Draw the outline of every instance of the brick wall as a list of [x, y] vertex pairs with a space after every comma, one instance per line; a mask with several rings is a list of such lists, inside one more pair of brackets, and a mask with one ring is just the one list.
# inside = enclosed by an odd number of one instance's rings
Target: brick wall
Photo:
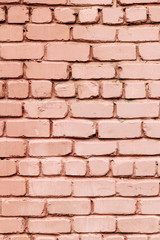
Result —
[[160, 47], [160, 9], [159, 0], [105, 0], [0, 0], [0, 198], [0, 240], [160, 240], [160, 195], [159, 191], [160, 163]]

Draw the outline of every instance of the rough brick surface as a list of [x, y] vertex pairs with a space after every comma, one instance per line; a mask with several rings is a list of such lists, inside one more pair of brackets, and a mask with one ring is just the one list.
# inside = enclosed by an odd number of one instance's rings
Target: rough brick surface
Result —
[[160, 101], [160, 0], [0, 0], [0, 240], [160, 240]]

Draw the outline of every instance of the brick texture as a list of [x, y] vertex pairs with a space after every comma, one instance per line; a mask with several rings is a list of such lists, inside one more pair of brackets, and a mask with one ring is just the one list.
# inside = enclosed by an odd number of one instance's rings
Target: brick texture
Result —
[[160, 0], [0, 0], [0, 240], [160, 240], [160, 97]]

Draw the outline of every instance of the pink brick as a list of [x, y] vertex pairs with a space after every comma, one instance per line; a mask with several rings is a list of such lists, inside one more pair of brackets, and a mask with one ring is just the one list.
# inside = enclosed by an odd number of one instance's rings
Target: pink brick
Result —
[[62, 163], [61, 163], [62, 161], [61, 160], [63, 159], [59, 158], [46, 158], [41, 160], [42, 173], [45, 175], [60, 175], [62, 168]]
[[41, 156], [64, 156], [70, 154], [72, 150], [72, 141], [68, 140], [57, 140], [53, 139], [55, 140], [30, 140], [29, 145], [29, 155], [32, 156], [36, 157]]
[[[47, 48], [46, 57], [44, 57], [48, 60], [55, 60], [60, 61], [58, 60], [65, 61], [85, 61], [89, 60], [89, 54], [90, 48], [89, 44], [85, 43], [76, 43], [72, 42], [72, 43], [67, 42], [61, 43], [63, 42], [59, 42], [55, 43], [48, 43]], [[64, 53], [65, 51], [65, 55]]]
[[98, 124], [98, 137], [103, 139], [106, 138], [108, 139], [113, 138], [113, 139], [120, 138], [137, 138], [141, 136], [141, 122], [139, 121], [128, 121], [122, 122], [115, 120], [111, 120], [113, 121], [99, 121]]
[[105, 82], [107, 81], [102, 81], [101, 88], [101, 94], [103, 98], [120, 98], [122, 95], [122, 83], [115, 81], [117, 82], [112, 81], [111, 83], [111, 81], [107, 82], [109, 81]]
[[133, 23], [132, 22], [138, 23], [145, 22], [147, 19], [147, 9], [144, 7], [130, 7], [132, 8], [127, 8], [126, 11], [126, 18], [127, 22]]
[[47, 23], [51, 22], [52, 18], [52, 13], [50, 9], [49, 8], [45, 8], [42, 7], [38, 8], [33, 8], [32, 11], [31, 19], [33, 23]]
[[29, 11], [27, 7], [23, 6], [12, 6], [8, 8], [8, 23], [24, 23], [28, 21], [29, 21]]
[[69, 82], [65, 83], [60, 83], [55, 85], [55, 92], [56, 96], [63, 98], [75, 97], [76, 91], [75, 84], [72, 82]]
[[2, 121], [0, 121], [0, 136], [2, 136], [4, 131], [4, 122]]
[[152, 98], [160, 98], [160, 82], [158, 81], [152, 81], [154, 82], [150, 82], [149, 85], [149, 97]]
[[121, 215], [130, 214], [134, 214], [136, 210], [136, 200], [132, 199], [115, 198], [113, 199], [100, 199], [100, 198], [93, 201], [94, 205], [94, 213], [97, 214], [123, 214]]
[[99, 20], [98, 9], [95, 7], [91, 7], [93, 8], [88, 8], [80, 9], [79, 12], [78, 19], [80, 23], [94, 23], [98, 21]]
[[115, 70], [112, 65], [111, 65], [107, 63], [92, 63], [84, 64], [76, 63], [72, 65], [72, 75], [73, 79], [104, 79], [113, 78], [115, 75]]
[[27, 117], [32, 118], [63, 118], [67, 115], [68, 109], [67, 103], [64, 101], [51, 100], [49, 101], [34, 101], [26, 102], [24, 106], [25, 112], [26, 110]]
[[40, 172], [39, 161], [36, 159], [26, 159], [24, 160], [20, 160], [18, 165], [19, 173], [22, 176], [38, 176]]
[[139, 51], [140, 55], [143, 60], [159, 60], [160, 58], [160, 52], [159, 54], [160, 48], [160, 44], [158, 43], [142, 43], [144, 44], [140, 44], [139, 47]]
[[26, 184], [24, 179], [17, 178], [11, 179], [3, 178], [2, 180], [1, 178], [0, 185], [0, 196], [21, 196], [25, 195], [26, 191]]
[[156, 162], [154, 160], [144, 159], [145, 160], [140, 160], [135, 162], [135, 176], [145, 177], [146, 176], [154, 176], [156, 172]]
[[159, 16], [160, 11], [160, 7], [158, 6], [149, 6], [149, 17], [152, 22], [160, 22], [160, 14]]
[[129, 83], [129, 82], [125, 84], [125, 98], [128, 99], [142, 99], [146, 97], [146, 93], [145, 84], [144, 82], [139, 82]]
[[24, 3], [31, 4], [43, 4], [50, 5], [54, 4], [57, 5], [61, 5], [62, 3], [62, 5], [67, 3], [67, 0], [24, 0]]
[[[23, 74], [23, 66], [21, 62], [17, 62], [5, 61], [1, 61], [0, 64], [0, 78], [18, 78], [22, 76]], [[0, 29], [1, 31], [2, 26]], [[1, 33], [0, 35], [1, 37]]]
[[47, 81], [40, 81], [34, 80], [36, 81], [31, 81], [31, 93], [34, 98], [50, 98], [52, 94], [52, 82], [45, 80]]
[[76, 217], [74, 218], [73, 227], [74, 231], [77, 232], [85, 233], [92, 232], [114, 232], [115, 230], [115, 218], [111, 216], [90, 216], [86, 217]]
[[70, 8], [57, 8], [59, 7], [55, 8], [54, 12], [54, 16], [57, 21], [61, 23], [74, 23], [76, 19], [76, 17], [74, 9]]
[[132, 233], [154, 233], [158, 232], [158, 228], [159, 222], [158, 224], [159, 220], [158, 217], [149, 217], [138, 216], [134, 217], [123, 217], [125, 218], [119, 217], [118, 220], [118, 226], [119, 232]]
[[50, 125], [48, 120], [8, 120], [6, 123], [6, 135], [12, 137], [49, 137], [50, 135]]
[[144, 121], [143, 126], [144, 131], [146, 136], [152, 138], [160, 138], [160, 131], [159, 126], [160, 128], [160, 121], [158, 120], [156, 121], [152, 120], [154, 121], [150, 120], [152, 121]]
[[113, 196], [115, 193], [115, 181], [110, 179], [98, 179], [94, 178], [96, 179], [76, 180], [74, 180], [73, 183], [73, 196], [78, 197], [92, 197], [109, 196]]
[[98, 60], [103, 61], [108, 60], [106, 61], [123, 60], [135, 60], [136, 58], [136, 46], [132, 44], [101, 44], [99, 45], [93, 45], [93, 54], [94, 58]]
[[17, 117], [22, 116], [22, 106], [20, 102], [12, 101], [2, 101], [1, 99], [0, 106], [0, 115], [1, 117], [5, 117], [9, 116], [12, 117]]
[[51, 180], [50, 178], [41, 178], [37, 179], [30, 179], [28, 183], [29, 183], [29, 195], [32, 196], [46, 196], [44, 197], [53, 196], [70, 196], [71, 194], [71, 182], [70, 180], [62, 179], [55, 179], [55, 178]]
[[65, 120], [57, 121], [53, 121], [53, 136], [56, 137], [65, 137], [82, 138], [88, 138], [94, 135], [96, 132], [95, 126], [93, 122], [86, 120], [75, 120], [71, 119], [73, 120]]
[[78, 159], [74, 158], [76, 159], [72, 158], [74, 159], [69, 159], [64, 162], [65, 166], [65, 174], [69, 176], [84, 176], [86, 173], [86, 165], [85, 161]]
[[24, 230], [24, 220], [21, 218], [0, 218], [0, 232], [1, 234], [12, 233], [22, 233]]
[[153, 199], [155, 198], [152, 198], [148, 199], [140, 199], [140, 213], [146, 215], [151, 215], [156, 214], [154, 215], [160, 214], [160, 200], [159, 198]]
[[88, 0], [90, 1], [86, 0], [88, 1], [84, 0], [71, 0], [71, 4], [80, 5], [96, 5], [94, 4], [99, 5], [112, 5], [112, 1], [110, 0]]
[[109, 160], [104, 158], [90, 158], [88, 162], [89, 170], [89, 175], [92, 176], [104, 176], [108, 173], [109, 169]]
[[3, 98], [5, 95], [5, 85], [3, 81], [0, 81], [0, 98]]
[[13, 139], [1, 138], [0, 141], [0, 157], [24, 157], [26, 152], [26, 145], [24, 140], [20, 139]]
[[1, 22], [5, 21], [6, 16], [5, 15], [5, 10], [2, 6], [2, 8], [0, 8], [0, 20]]
[[105, 8], [102, 10], [103, 22], [105, 24], [119, 24], [123, 23], [123, 9], [121, 8]]
[[129, 159], [115, 159], [113, 160], [112, 161], [112, 172], [113, 176], [117, 177], [118, 176], [124, 176], [124, 177], [133, 175], [133, 161]]
[[49, 214], [69, 215], [86, 215], [90, 214], [90, 200], [86, 199], [59, 199], [57, 200], [48, 200], [48, 210]]
[[15, 161], [10, 159], [11, 160], [1, 160], [0, 163], [0, 174], [1, 178], [3, 175], [4, 177], [7, 176], [11, 176], [15, 174], [16, 174], [16, 163]]
[[75, 142], [75, 145], [74, 152], [76, 156], [82, 156], [86, 157], [93, 156], [101, 156], [114, 154], [116, 152], [117, 144], [115, 141], [109, 141], [111, 142], [103, 141], [88, 141], [90, 142], [82, 141], [77, 141], [79, 142]]
[[23, 80], [17, 80], [13, 81], [8, 81], [7, 86], [8, 94], [8, 98], [14, 98], [23, 99], [28, 97], [29, 91], [29, 85], [27, 81]]
[[79, 118], [111, 118], [113, 115], [113, 104], [110, 102], [95, 101], [91, 100], [92, 101], [83, 101], [72, 102], [71, 105], [71, 113], [72, 117]]
[[98, 97], [99, 93], [99, 84], [97, 82], [93, 81], [83, 81], [77, 84], [77, 86], [78, 90], [77, 88], [78, 98], [81, 99], [86, 99]]
[[[113, 28], [106, 26], [101, 25], [85, 26], [78, 26], [78, 25], [73, 28], [73, 39], [78, 40], [83, 40], [100, 41], [115, 41], [116, 34], [116, 30], [113, 26]], [[158, 35], [156, 39], [158, 40]]]

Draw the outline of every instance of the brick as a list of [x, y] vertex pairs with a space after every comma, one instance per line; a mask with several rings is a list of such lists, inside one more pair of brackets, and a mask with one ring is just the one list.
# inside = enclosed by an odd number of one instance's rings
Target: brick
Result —
[[121, 181], [117, 182], [117, 191], [118, 195], [123, 196], [129, 196], [127, 197], [136, 196], [157, 196], [159, 193], [159, 183], [157, 181], [149, 180], [119, 180]]
[[108, 81], [110, 82], [106, 81], [108, 82], [104, 81], [102, 81], [101, 88], [101, 94], [103, 98], [120, 98], [122, 95], [122, 83], [115, 81], [117, 82], [111, 81], [113, 82]]
[[0, 42], [12, 42], [14, 41], [19, 42], [23, 40], [23, 27], [19, 25], [1, 25], [0, 28]]
[[86, 199], [60, 199], [56, 200], [48, 200], [48, 207], [47, 207], [49, 214], [68, 215], [86, 215], [90, 214], [90, 200]]
[[52, 159], [48, 158], [44, 158], [46, 159], [42, 159], [41, 164], [42, 169], [42, 173], [45, 175], [60, 175], [62, 168], [61, 158], [53, 158], [55, 159], [51, 158]]
[[72, 141], [68, 140], [63, 140], [63, 139], [61, 140], [31, 140], [29, 143], [29, 155], [32, 156], [36, 157], [41, 156], [64, 156], [70, 154], [72, 150]]
[[19, 173], [22, 176], [38, 176], [40, 172], [39, 164], [39, 160], [35, 159], [26, 159], [24, 160], [20, 160], [19, 163], [18, 167]]
[[84, 0], [71, 0], [71, 4], [80, 5], [112, 5], [112, 1], [110, 0], [86, 0], [88, 1]]
[[83, 101], [72, 102], [71, 105], [71, 116], [77, 118], [111, 118], [113, 115], [113, 104], [108, 102], [96, 101], [91, 100], [91, 101]]
[[146, 214], [148, 215], [152, 214], [150, 215], [156, 214], [154, 215], [160, 214], [160, 200], [159, 198], [153, 199], [155, 198], [151, 198], [149, 199], [140, 199], [140, 213], [146, 215]]
[[22, 233], [24, 230], [24, 222], [22, 218], [0, 218], [0, 232], [1, 234], [14, 233]]
[[89, 216], [85, 217], [81, 216], [83, 217], [75, 217], [73, 221], [73, 228], [75, 232], [86, 233], [91, 232], [114, 232], [115, 230], [115, 218], [111, 216]]
[[148, 7], [149, 11], [149, 18], [151, 21], [152, 22], [160, 22], [160, 17], [159, 13], [160, 11], [160, 7], [158, 6], [150, 6]]
[[8, 23], [24, 23], [28, 21], [29, 21], [29, 11], [27, 7], [23, 6], [12, 6], [8, 8]]
[[21, 1], [19, 0], [0, 0], [0, 3], [19, 3]]
[[144, 60], [159, 60], [160, 58], [160, 44], [158, 43], [142, 43], [144, 44], [140, 44], [139, 47], [139, 51], [140, 57]]
[[[124, 237], [116, 234], [117, 235], [114, 235], [104, 236], [104, 240], [124, 240]], [[128, 240], [128, 239], [127, 238], [127, 240]]]
[[70, 196], [71, 194], [71, 182], [70, 180], [62, 179], [56, 179], [47, 178], [43, 179], [30, 179], [29, 182], [29, 195], [32, 196], [47, 196], [45, 197], [52, 196]]
[[41, 7], [39, 8], [33, 8], [32, 10], [31, 21], [34, 23], [47, 23], [51, 22], [52, 18], [52, 13], [50, 9], [49, 8]]
[[67, 103], [64, 101], [59, 101], [52, 100], [48, 101], [38, 101], [26, 102], [24, 106], [25, 112], [26, 110], [27, 117], [32, 118], [63, 118], [67, 115], [68, 109]]
[[139, 177], [146, 176], [154, 176], [156, 172], [156, 165], [155, 161], [151, 160], [153, 161], [149, 161], [148, 159], [146, 160], [140, 160], [135, 162], [135, 176], [141, 176]]
[[158, 63], [122, 63], [122, 64], [118, 66], [121, 68], [120, 74], [120, 78], [123, 79], [153, 79], [158, 80], [160, 77], [160, 67]]
[[147, 240], [147, 236], [145, 235], [139, 235], [135, 234], [137, 235], [131, 235], [127, 236], [127, 240]]
[[26, 152], [26, 148], [25, 141], [20, 139], [13, 139], [1, 138], [0, 141], [0, 157], [24, 157]]
[[0, 121], [0, 136], [2, 136], [4, 131], [4, 122], [2, 121]]
[[1, 61], [0, 64], [0, 78], [18, 78], [22, 76], [23, 74], [23, 67], [22, 63], [18, 62], [5, 61]]
[[33, 40], [49, 41], [52, 40], [69, 40], [69, 27], [65, 25], [53, 24], [33, 24], [28, 24], [27, 27], [27, 31], [26, 35], [28, 39]]
[[26, 191], [25, 180], [23, 179], [17, 178], [9, 179], [5, 179], [7, 178], [3, 179], [1, 177], [0, 186], [0, 196], [21, 196], [25, 195]]
[[142, 99], [146, 97], [146, 93], [145, 84], [144, 82], [137, 82], [133, 83], [126, 83], [125, 86], [125, 98], [128, 99]]
[[6, 16], [5, 15], [5, 10], [2, 6], [2, 8], [0, 8], [0, 22], [6, 21], [5, 20]]
[[124, 140], [120, 142], [119, 143], [119, 154], [122, 155], [159, 155], [160, 149], [159, 151], [160, 146], [159, 141], [153, 140], [144, 139], [140, 140]]
[[98, 124], [98, 137], [101, 138], [113, 139], [120, 138], [136, 138], [141, 137], [141, 122], [139, 121], [126, 121], [122, 122], [115, 120], [109, 121], [105, 121], [99, 121]]
[[2, 101], [1, 99], [0, 106], [0, 116], [3, 117], [17, 117], [22, 116], [22, 104], [20, 102], [12, 101]]
[[150, 82], [148, 86], [149, 86], [149, 97], [152, 98], [160, 98], [160, 81], [152, 81], [154, 82]]
[[96, 197], [105, 196], [103, 197], [109, 196], [113, 196], [115, 193], [115, 181], [110, 179], [96, 179], [91, 178], [93, 179], [74, 180], [73, 183], [73, 196], [78, 197]]
[[88, 234], [81, 234], [80, 237], [81, 235], [81, 240], [102, 240], [102, 238], [101, 234], [92, 234], [86, 233]]
[[16, 174], [16, 163], [15, 161], [10, 159], [11, 160], [0, 160], [0, 176], [2, 177], [11, 176], [15, 174]]
[[30, 240], [30, 237], [28, 235], [22, 234], [20, 235], [12, 235], [8, 236], [10, 237], [10, 240]]
[[64, 83], [56, 84], [55, 87], [55, 92], [56, 96], [63, 98], [75, 97], [76, 93], [76, 91], [75, 84], [73, 82], [66, 82], [68, 83]]
[[123, 9], [121, 8], [104, 8], [102, 11], [103, 23], [106, 24], [119, 24], [123, 23]]
[[[58, 60], [65, 61], [85, 61], [89, 60], [89, 56], [90, 48], [89, 44], [85, 43], [77, 43], [71, 42], [73, 43], [67, 42], [59, 42], [55, 43], [48, 43], [47, 48], [46, 57], [44, 57], [48, 60], [55, 60], [60, 61]], [[65, 55], [64, 53], [65, 51]]]
[[78, 84], [77, 88], [78, 86], [77, 92], [79, 100], [80, 99], [86, 99], [98, 97], [99, 93], [99, 84], [97, 82], [93, 81], [83, 81], [79, 83]]
[[27, 59], [40, 59], [43, 57], [44, 53], [44, 48], [43, 44], [39, 43], [31, 43], [27, 42], [29, 43], [21, 43], [17, 44], [17, 43], [2, 44], [1, 47], [1, 57], [4, 59], [8, 59], [6, 60], [13, 59], [13, 60], [20, 59], [20, 60]]
[[119, 31], [118, 37], [119, 41], [124, 42], [133, 42], [154, 41], [158, 41], [158, 28], [156, 27], [142, 27], [144, 28], [138, 27], [130, 27], [126, 28], [120, 28]]
[[33, 233], [52, 234], [65, 233], [69, 233], [70, 231], [70, 223], [69, 219], [61, 218], [47, 218], [45, 219], [30, 219], [28, 223], [28, 227], [29, 233]]
[[84, 176], [86, 173], [86, 165], [85, 161], [78, 159], [74, 158], [76, 159], [72, 158], [74, 159], [70, 159], [66, 160], [64, 164], [65, 164], [65, 174], [69, 176]]
[[125, 160], [119, 159], [114, 159], [111, 164], [112, 172], [113, 176], [117, 177], [118, 176], [122, 176], [124, 177], [133, 175], [133, 161], [129, 159], [123, 159]]
[[[112, 28], [107, 26], [100, 25], [86, 26], [80, 26], [78, 25], [73, 27], [73, 39], [76, 40], [81, 40], [98, 41], [115, 41], [116, 34], [116, 30], [113, 26]], [[156, 40], [158, 40], [157, 37], [156, 35]], [[158, 35], [158, 32], [157, 33]]]
[[157, 0], [119, 0], [119, 3], [123, 5], [138, 4], [155, 3], [159, 3], [158, 2]]
[[57, 121], [53, 121], [53, 136], [56, 137], [65, 137], [82, 138], [88, 138], [93, 136], [96, 132], [95, 126], [93, 122], [86, 120], [61, 120]]
[[31, 200], [19, 199], [21, 200], [16, 199], [12, 200], [3, 200], [2, 203], [2, 216], [41, 216], [43, 215], [44, 205], [44, 200]]
[[80, 23], [94, 23], [98, 22], [99, 18], [98, 9], [95, 7], [91, 7], [93, 8], [88, 8], [80, 9], [79, 12], [78, 19]]
[[89, 175], [92, 176], [105, 176], [109, 171], [109, 160], [108, 160], [104, 158], [90, 158], [88, 162], [89, 170]]
[[117, 146], [116, 142], [112, 141], [108, 142], [106, 141], [92, 141], [88, 142], [84, 141], [78, 141], [80, 142], [75, 142], [75, 147], [74, 152], [76, 156], [82, 156], [86, 157], [93, 156], [97, 156], [110, 155], [115, 153], [116, 151]]
[[159, 129], [160, 125], [160, 121], [156, 120], [158, 121], [154, 121], [154, 120], [152, 121], [144, 121], [143, 128], [146, 136], [152, 138], [160, 138], [160, 133]]
[[34, 239], [37, 240], [56, 240], [56, 237], [50, 236], [34, 236]]
[[136, 58], [136, 46], [132, 44], [99, 44], [101, 45], [95, 44], [97, 45], [93, 45], [93, 55], [95, 59], [102, 61], [109, 61], [126, 60], [135, 60]]
[[41, 80], [42, 81], [34, 80], [36, 81], [31, 81], [31, 91], [32, 97], [37, 98], [50, 98], [52, 94], [52, 83], [51, 81], [43, 80], [45, 81]]
[[117, 114], [119, 118], [147, 118], [158, 117], [159, 113], [159, 104], [156, 102], [146, 102], [138, 101], [136, 102], [118, 102], [117, 105]]
[[0, 98], [4, 98], [5, 94], [5, 83], [2, 81], [0, 81]]
[[126, 21], [130, 23], [138, 23], [145, 22], [147, 19], [147, 9], [144, 7], [133, 7], [131, 8], [126, 8]]
[[24, 0], [24, 3], [31, 4], [39, 4], [54, 5], [63, 5], [67, 3], [67, 0]]
[[1, 178], [3, 175], [3, 177], [7, 176], [11, 176], [15, 174], [16, 174], [16, 163], [15, 161], [10, 159], [11, 160], [0, 160], [0, 174]]
[[132, 217], [134, 216], [130, 217], [118, 217], [118, 226], [119, 232], [132, 233], [154, 233], [158, 232], [159, 225], [159, 221], [158, 217], [153, 216], [149, 217], [137, 216]]
[[49, 137], [50, 135], [50, 124], [48, 120], [8, 120], [6, 123], [6, 135], [10, 137]]
[[49, 62], [40, 62], [42, 63], [34, 62], [27, 62], [25, 63], [26, 67], [26, 77], [29, 79], [56, 79], [54, 80], [62, 79], [66, 79], [68, 78], [67, 67], [68, 66], [67, 63]]
[[72, 65], [72, 75], [73, 79], [103, 79], [114, 78], [115, 74], [115, 70], [112, 65], [110, 65], [107, 63], [90, 63], [86, 64], [76, 63]]
[[[79, 235], [77, 234], [71, 234], [69, 235], [60, 235], [58, 236], [58, 240], [79, 240]], [[45, 239], [44, 238], [44, 240], [45, 240]]]
[[132, 199], [115, 198], [113, 199], [99, 199], [101, 198], [93, 200], [94, 206], [94, 213], [97, 214], [123, 214], [121, 215], [130, 214], [135, 214], [136, 208], [136, 200]]
[[9, 81], [7, 82], [7, 86], [8, 98], [14, 98], [23, 99], [28, 97], [29, 91], [29, 85], [28, 81], [24, 80], [17, 80], [13, 81]]
[[58, 8], [58, 7], [54, 9], [54, 16], [57, 22], [62, 23], [74, 23], [76, 20], [76, 15], [74, 9], [68, 8]]

